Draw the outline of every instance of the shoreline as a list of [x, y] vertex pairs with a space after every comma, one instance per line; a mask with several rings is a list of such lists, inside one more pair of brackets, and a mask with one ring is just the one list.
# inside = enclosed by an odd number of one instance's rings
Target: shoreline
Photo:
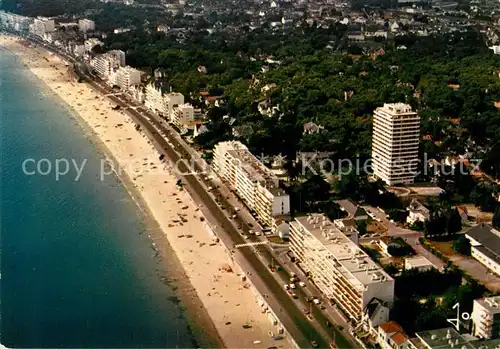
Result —
[[[106, 154], [120, 169], [116, 175], [144, 215], [150, 238], [160, 255], [158, 263], [168, 271], [168, 279], [162, 281], [170, 285], [180, 300], [197, 343], [204, 347], [231, 347], [259, 348], [281, 344], [271, 340], [267, 334], [272, 325], [262, 312], [252, 291], [231, 268], [231, 262], [221, 244], [214, 244], [200, 212], [187, 192], [176, 190], [176, 175], [158, 159], [158, 153], [142, 131], [137, 132], [130, 117], [121, 111], [112, 110], [112, 103], [91, 88], [88, 84], [75, 82], [62, 60], [39, 47], [25, 47], [17, 42], [18, 38], [0, 35], [0, 45], [12, 53], [59, 98], [65, 103], [90, 141]], [[243, 329], [242, 325], [250, 325], [251, 329]]]

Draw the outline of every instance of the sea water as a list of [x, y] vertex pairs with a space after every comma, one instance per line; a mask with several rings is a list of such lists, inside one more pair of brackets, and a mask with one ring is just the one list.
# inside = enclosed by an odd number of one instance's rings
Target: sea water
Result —
[[[195, 344], [184, 315], [171, 289], [161, 279], [163, 272], [149, 241], [144, 217], [120, 182], [114, 176], [106, 176], [102, 182], [99, 178], [100, 160], [105, 156], [84, 133], [74, 118], [70, 109], [10, 53], [0, 50], [0, 153], [1, 175], [0, 179], [1, 275], [0, 342], [8, 347], [78, 347], [82, 348], [193, 347]], [[54, 173], [29, 175], [36, 170], [36, 164], [41, 160], [41, 172], [46, 173], [50, 165], [55, 166], [56, 159], [74, 160], [76, 164], [86, 163], [79, 179], [75, 181], [76, 170], [56, 180]]]

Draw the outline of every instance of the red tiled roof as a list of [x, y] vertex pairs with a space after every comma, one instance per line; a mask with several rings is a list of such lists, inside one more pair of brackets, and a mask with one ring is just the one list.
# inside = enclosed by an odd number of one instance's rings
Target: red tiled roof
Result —
[[460, 123], [461, 119], [459, 118], [449, 118], [448, 120], [452, 123], [456, 125]]
[[215, 96], [210, 96], [205, 99], [208, 101], [216, 101], [217, 99], [217, 97]]
[[201, 90], [200, 95], [204, 96], [208, 96], [209, 94], [210, 93], [206, 91], [202, 91]]
[[396, 345], [400, 345], [407, 341], [408, 340], [408, 336], [405, 334], [401, 332], [399, 332], [390, 337], [394, 342]]
[[397, 323], [393, 321], [388, 321], [390, 322], [383, 323], [379, 326], [384, 332], [389, 333], [404, 332], [400, 325]]
[[496, 108], [500, 108], [500, 101], [497, 101], [493, 102], [493, 104]]

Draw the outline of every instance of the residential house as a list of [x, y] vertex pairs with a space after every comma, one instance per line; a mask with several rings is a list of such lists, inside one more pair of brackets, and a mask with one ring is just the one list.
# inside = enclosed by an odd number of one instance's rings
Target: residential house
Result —
[[384, 302], [377, 298], [373, 298], [366, 306], [363, 314], [362, 321], [363, 330], [373, 335], [377, 336], [377, 330], [380, 325], [389, 321], [389, 308]]
[[383, 323], [379, 325], [377, 335], [377, 341], [382, 349], [409, 349], [414, 347], [408, 336], [399, 324], [393, 321], [388, 321], [390, 322]]
[[324, 127], [316, 124], [313, 122], [307, 122], [303, 127], [303, 134], [311, 134], [320, 132]]
[[425, 221], [430, 219], [430, 211], [421, 203], [417, 200], [413, 199], [407, 209], [409, 213], [408, 217], [407, 218], [407, 223], [409, 224], [413, 224], [417, 222], [425, 222]]

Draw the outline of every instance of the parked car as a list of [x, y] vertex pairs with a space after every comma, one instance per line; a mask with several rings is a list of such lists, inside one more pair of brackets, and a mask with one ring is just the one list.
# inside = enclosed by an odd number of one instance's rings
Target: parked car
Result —
[[299, 281], [299, 286], [304, 287], [307, 285], [305, 283], [301, 281], [300, 283]]
[[285, 284], [284, 287], [285, 290], [289, 290], [290, 289], [288, 284]]
[[322, 302], [317, 298], [315, 298], [314, 297], [313, 302], [318, 305], [319, 304]]
[[295, 284], [292, 283], [289, 285], [291, 289], [295, 289], [296, 288]]
[[298, 299], [298, 295], [296, 293], [292, 293], [292, 295], [291, 295], [293, 299]]

